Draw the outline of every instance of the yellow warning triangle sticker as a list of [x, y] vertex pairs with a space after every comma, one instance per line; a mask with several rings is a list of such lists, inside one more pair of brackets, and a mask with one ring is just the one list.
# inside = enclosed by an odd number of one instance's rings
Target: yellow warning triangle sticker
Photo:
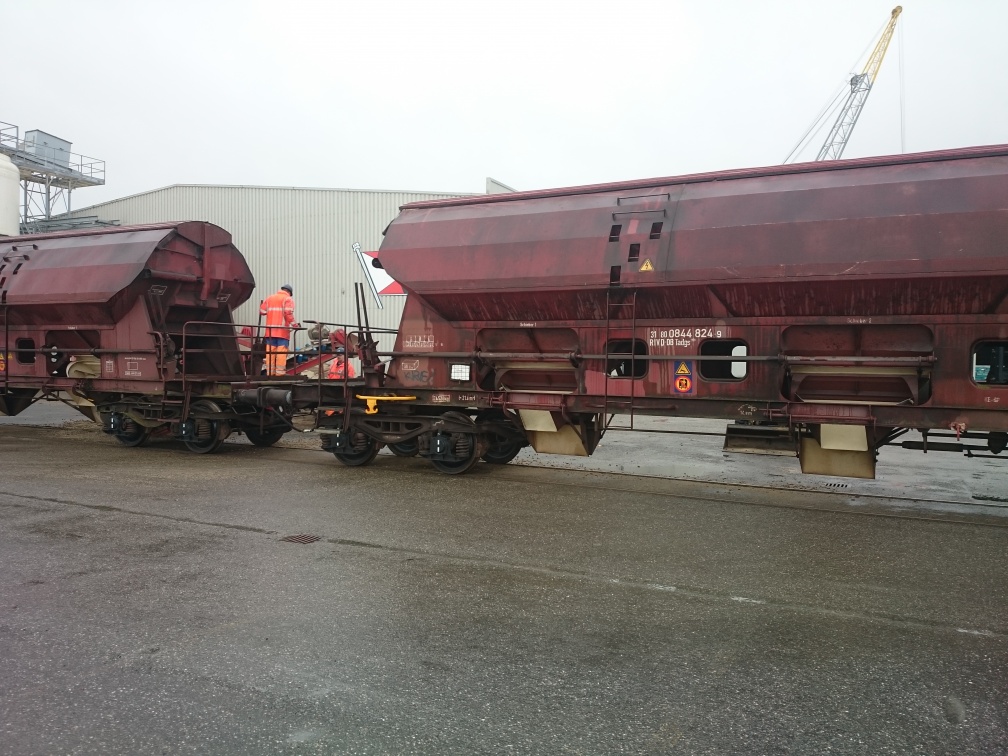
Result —
[[639, 269], [639, 272], [653, 272], [654, 268], [650, 260], [651, 259], [646, 259]]
[[685, 362], [680, 362], [680, 363], [676, 371], [676, 375], [684, 375], [688, 376], [691, 375], [691, 371]]

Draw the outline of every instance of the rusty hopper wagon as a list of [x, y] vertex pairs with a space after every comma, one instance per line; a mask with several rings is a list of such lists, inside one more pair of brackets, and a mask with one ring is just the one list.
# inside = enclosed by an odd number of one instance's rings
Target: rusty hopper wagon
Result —
[[247, 300], [254, 288], [252, 273], [226, 231], [209, 223], [188, 222], [0, 239], [0, 413], [14, 416], [41, 398], [61, 398], [96, 420], [128, 447], [141, 444], [153, 431], [172, 433], [195, 452], [213, 451], [232, 430], [244, 430], [256, 444], [276, 442], [290, 423], [271, 409], [239, 404], [232, 399], [233, 384], [247, 378], [254, 365], [249, 355], [238, 350], [231, 310]]
[[344, 409], [325, 418], [326, 445], [346, 464], [368, 463], [383, 443], [399, 454], [422, 454], [444, 472], [464, 472], [477, 461], [508, 462], [526, 443], [543, 453], [590, 454], [613, 423], [640, 415], [722, 418], [741, 426], [782, 428], [806, 472], [873, 477], [878, 450], [914, 429], [923, 435], [905, 447], [998, 454], [1008, 445], [1008, 145], [900, 156], [787, 166], [405, 205], [387, 230], [377, 260], [409, 294], [393, 350], [377, 361], [364, 352], [366, 388]]

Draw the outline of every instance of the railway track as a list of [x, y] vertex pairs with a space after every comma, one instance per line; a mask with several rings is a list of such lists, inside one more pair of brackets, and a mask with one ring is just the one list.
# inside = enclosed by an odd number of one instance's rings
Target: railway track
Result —
[[[818, 483], [806, 475], [797, 482], [783, 481], [771, 484], [749, 483], [706, 476], [669, 478], [654, 475], [598, 468], [594, 470], [571, 468], [562, 462], [552, 463], [552, 457], [519, 458], [506, 466], [493, 466], [493, 479], [522, 483], [531, 479], [517, 470], [529, 471], [535, 476], [532, 480], [539, 484], [547, 478], [550, 485], [625, 493], [632, 493], [726, 504], [760, 506], [850, 515], [980, 525], [1003, 528], [1008, 526], [1008, 497], [1004, 500], [981, 498], [968, 502], [951, 498], [915, 495], [911, 489], [904, 495], [865, 492], [851, 489], [857, 484], [841, 479]], [[330, 454], [305, 443], [290, 442], [286, 438], [274, 448], [308, 450]], [[401, 460], [402, 465], [417, 465], [418, 469], [428, 469], [417, 461]]]
[[[530, 456], [526, 459], [521, 456], [507, 466], [494, 466], [483, 473], [503, 481], [561, 486], [624, 494], [635, 494], [730, 505], [756, 506], [847, 515], [963, 524], [1002, 528], [1008, 527], [1008, 498], [991, 497], [975, 498], [971, 501], [915, 494], [911, 488], [898, 495], [888, 491], [870, 492], [856, 489], [876, 483], [839, 479], [822, 481], [806, 476], [794, 481], [775, 479], [766, 483], [756, 483], [708, 475], [664, 477], [648, 473], [604, 468], [599, 458], [591, 458], [586, 465], [595, 465], [596, 469], [575, 468], [561, 458]], [[259, 449], [256, 453], [310, 452], [332, 461], [332, 454], [319, 448], [316, 434], [288, 434], [269, 451]], [[62, 425], [22, 424], [18, 426], [66, 435], [108, 439], [93, 422], [70, 421]], [[433, 473], [426, 464], [418, 460], [403, 459], [392, 463], [416, 472]], [[769, 458], [747, 454], [754, 466], [766, 467]], [[226, 446], [244, 446], [248, 443], [243, 437], [231, 437]], [[716, 438], [720, 434], [699, 432], [686, 435]], [[389, 461], [393, 456], [383, 449], [382, 457]], [[123, 454], [137, 453], [124, 448]]]

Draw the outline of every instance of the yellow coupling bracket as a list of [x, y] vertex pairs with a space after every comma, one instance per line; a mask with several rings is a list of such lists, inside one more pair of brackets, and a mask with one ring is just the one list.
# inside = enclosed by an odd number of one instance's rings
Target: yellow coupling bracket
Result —
[[356, 395], [357, 399], [366, 401], [367, 405], [364, 413], [370, 415], [378, 413], [377, 403], [380, 401], [402, 401], [415, 400], [416, 396], [380, 396]]

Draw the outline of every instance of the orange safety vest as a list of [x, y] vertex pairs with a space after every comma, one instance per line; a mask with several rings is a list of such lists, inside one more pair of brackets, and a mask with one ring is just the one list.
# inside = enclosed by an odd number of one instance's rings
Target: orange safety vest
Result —
[[265, 338], [290, 339], [289, 327], [295, 323], [294, 312], [294, 301], [292, 296], [286, 291], [282, 289], [263, 300], [260, 309], [260, 315], [264, 315], [266, 319], [265, 323], [266, 327]]
[[341, 380], [346, 377], [351, 378], [355, 378], [355, 372], [353, 366], [344, 359], [335, 358], [331, 364], [328, 373], [327, 378], [331, 380]]

